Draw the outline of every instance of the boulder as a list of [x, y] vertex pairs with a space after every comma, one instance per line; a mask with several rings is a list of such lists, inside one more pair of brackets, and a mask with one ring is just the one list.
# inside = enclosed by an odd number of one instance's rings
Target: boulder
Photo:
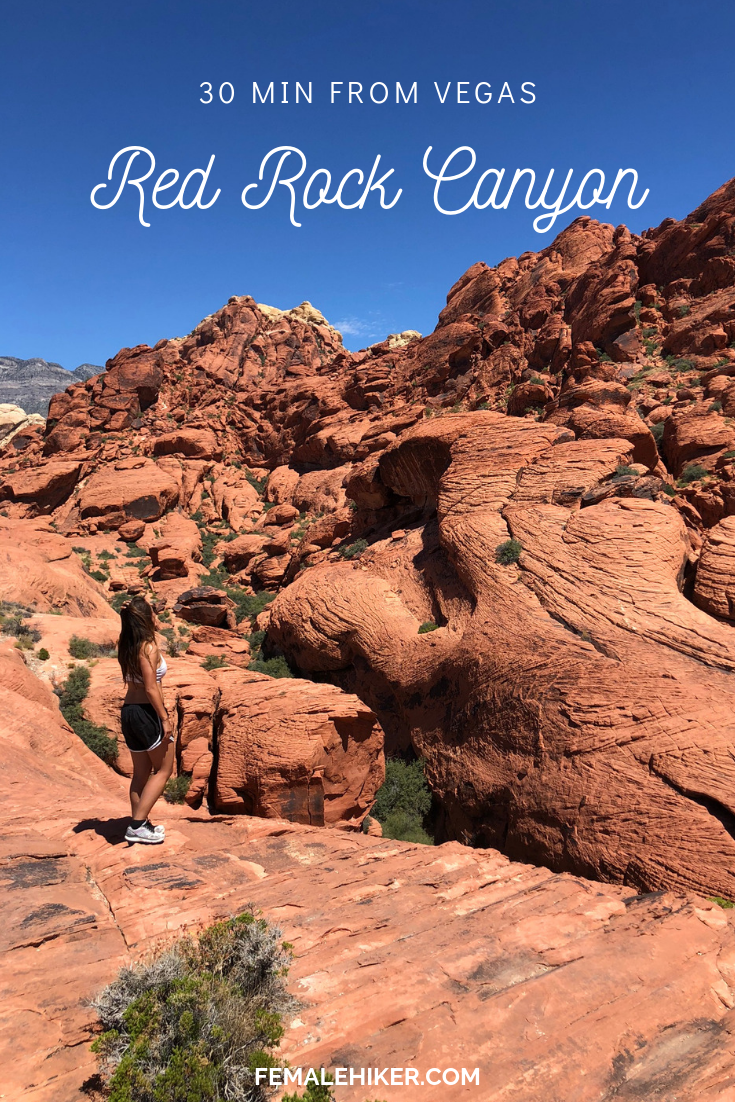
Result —
[[231, 541], [218, 545], [218, 549], [221, 551], [224, 563], [229, 573], [234, 574], [246, 569], [253, 559], [264, 551], [269, 542], [268, 536], [261, 534], [246, 534], [237, 537]]
[[145, 522], [141, 520], [130, 520], [121, 524], [117, 531], [117, 535], [122, 541], [130, 543], [136, 542], [144, 535], [145, 529]]
[[173, 612], [188, 622], [213, 627], [220, 627], [234, 630], [236, 624], [234, 612], [234, 603], [227, 595], [225, 591], [209, 586], [202, 586], [189, 589], [180, 594], [173, 608]]
[[281, 466], [274, 469], [269, 475], [266, 483], [264, 495], [266, 501], [280, 504], [289, 503], [299, 480], [299, 473], [288, 466]]
[[153, 450], [153, 455], [160, 456], [177, 454], [191, 458], [204, 459], [221, 459], [221, 452], [215, 432], [207, 429], [183, 428], [176, 431], [162, 434], [155, 439]]
[[97, 524], [109, 529], [117, 529], [128, 520], [132, 519], [150, 522], [157, 520], [177, 503], [180, 490], [175, 479], [148, 458], [119, 461], [115, 466], [100, 469], [90, 477], [79, 493], [78, 504], [81, 518], [90, 520], [94, 519]]
[[199, 626], [192, 632], [191, 639], [187, 649], [187, 657], [204, 659], [211, 657], [223, 659], [229, 664], [246, 668], [250, 660], [250, 646], [247, 640], [236, 632], [220, 628], [207, 626]]
[[268, 510], [263, 520], [263, 526], [273, 526], [291, 524], [299, 515], [299, 511], [295, 506], [288, 504], [280, 504]]
[[180, 577], [187, 577], [197, 563], [202, 562], [201, 535], [198, 527], [194, 521], [178, 513], [172, 513], [167, 516], [163, 525], [161, 538], [149, 546], [151, 561], [156, 570], [157, 581]]
[[23, 468], [5, 477], [0, 484], [0, 500], [35, 504], [37, 512], [49, 512], [55, 509], [69, 497], [80, 476], [82, 464], [77, 462], [51, 461], [36, 467]]
[[354, 696], [333, 686], [296, 679], [279, 679], [234, 673], [220, 679], [222, 690], [217, 723], [218, 764], [214, 801], [217, 809], [317, 825], [357, 829], [367, 813], [384, 778], [383, 735], [373, 712]]
[[694, 590], [694, 600], [698, 607], [713, 615], [733, 621], [735, 617], [735, 514], [724, 518], [707, 532], [698, 562]]

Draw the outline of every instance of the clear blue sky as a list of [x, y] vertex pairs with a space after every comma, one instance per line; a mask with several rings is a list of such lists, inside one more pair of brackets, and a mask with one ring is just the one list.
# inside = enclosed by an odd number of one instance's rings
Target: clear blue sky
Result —
[[[404, 328], [430, 332], [450, 286], [469, 265], [544, 247], [554, 236], [535, 233], [520, 194], [506, 211], [476, 211], [445, 218], [432, 205], [432, 183], [420, 168], [424, 149], [433, 145], [435, 163], [461, 144], [475, 147], [480, 169], [529, 167], [545, 173], [635, 167], [651, 195], [637, 212], [626, 209], [623, 192], [608, 213], [601, 207], [588, 213], [638, 230], [687, 213], [735, 172], [733, 131], [735, 7], [730, 0], [615, 0], [375, 0], [371, 1], [127, 0], [121, 5], [77, 0], [4, 2], [3, 13], [2, 171], [0, 175], [0, 354], [53, 359], [69, 369], [84, 361], [102, 364], [121, 347], [183, 334], [237, 293], [286, 309], [308, 298], [344, 331], [347, 347], [358, 348]], [[326, 166], [338, 178], [355, 166], [367, 172], [378, 152], [404, 192], [396, 207], [384, 212], [371, 200], [361, 212], [326, 205], [302, 213], [300, 230], [290, 226], [285, 188], [261, 211], [245, 210], [239, 196], [267, 152], [278, 145], [297, 145], [307, 156], [307, 174]], [[210, 210], [154, 210], [146, 185], [149, 228], [140, 227], [132, 188], [110, 211], [94, 210], [88, 198], [116, 152], [127, 145], [144, 145], [156, 154], [156, 175], [172, 166], [184, 174], [216, 155], [211, 181], [223, 192]], [[252, 105], [252, 81], [267, 82], [314, 83], [313, 105]], [[345, 103], [348, 80], [387, 83], [392, 95], [386, 105]], [[234, 84], [234, 103], [201, 105], [201, 82]], [[455, 85], [442, 107], [432, 82], [469, 81], [470, 104], [457, 104]], [[418, 106], [393, 103], [395, 81], [418, 82]], [[478, 81], [490, 81], [494, 99], [488, 106], [473, 102]], [[534, 81], [537, 101], [529, 107], [518, 103], [522, 81]], [[328, 103], [331, 80], [345, 82], [338, 106]], [[495, 102], [506, 80], [517, 102]], [[576, 209], [559, 221], [554, 232], [580, 213]]]

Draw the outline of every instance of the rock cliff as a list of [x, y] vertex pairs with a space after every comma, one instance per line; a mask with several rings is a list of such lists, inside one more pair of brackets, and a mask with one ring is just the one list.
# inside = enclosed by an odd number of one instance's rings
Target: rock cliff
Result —
[[[0, 509], [8, 534], [45, 525], [44, 547], [56, 540], [81, 549], [100, 589], [89, 609], [122, 593], [146, 592], [167, 619], [170, 647], [260, 672], [269, 661], [302, 679], [330, 683], [378, 718], [389, 752], [422, 754], [438, 808], [438, 838], [492, 847], [512, 858], [644, 890], [693, 888], [735, 899], [733, 584], [730, 519], [735, 511], [735, 181], [728, 182], [683, 221], [668, 220], [641, 235], [579, 217], [542, 251], [470, 268], [451, 288], [433, 334], [386, 341], [354, 354], [310, 304], [283, 313], [236, 296], [184, 338], [120, 351], [100, 374], [53, 397], [47, 423], [17, 433], [0, 454]], [[284, 807], [279, 795], [255, 799], [241, 784], [238, 807]], [[226, 805], [240, 781], [237, 751], [227, 755]], [[33, 603], [24, 567], [6, 588]], [[53, 584], [78, 603], [69, 577]], [[241, 722], [242, 745], [252, 745], [252, 729]], [[45, 558], [57, 576], [62, 556]]]

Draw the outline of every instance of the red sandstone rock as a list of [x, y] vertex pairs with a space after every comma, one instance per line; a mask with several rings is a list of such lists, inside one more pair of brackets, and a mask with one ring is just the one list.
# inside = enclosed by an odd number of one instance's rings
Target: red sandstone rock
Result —
[[196, 623], [212, 627], [226, 627], [233, 630], [235, 626], [235, 620], [233, 610], [234, 604], [224, 591], [210, 586], [201, 586], [187, 590], [180, 594], [173, 608], [174, 613], [190, 623]]
[[201, 535], [195, 522], [177, 513], [172, 513], [167, 516], [162, 528], [162, 537], [148, 548], [152, 564], [157, 570], [157, 578], [163, 580], [178, 577], [187, 577], [197, 563], [201, 563]]
[[268, 536], [261, 534], [250, 534], [240, 536], [225, 544], [220, 545], [224, 563], [229, 573], [236, 573], [245, 569], [256, 556], [262, 553], [269, 542]]
[[268, 526], [290, 524], [298, 517], [299, 513], [298, 509], [292, 505], [288, 504], [282, 504], [275, 506], [267, 512], [263, 522], [263, 526]]
[[154, 443], [153, 454], [159, 456], [177, 454], [192, 458], [209, 459], [216, 459], [221, 458], [221, 453], [215, 433], [208, 429], [202, 429], [188, 428], [158, 436]]
[[694, 592], [694, 599], [698, 607], [715, 616], [735, 620], [735, 516], [728, 516], [710, 529], [700, 555], [697, 570]]
[[130, 520], [120, 525], [117, 534], [120, 539], [126, 542], [137, 542], [143, 535], [145, 531], [145, 523], [141, 520]]
[[0, 499], [6, 498], [14, 502], [33, 503], [38, 512], [49, 512], [65, 501], [75, 486], [81, 471], [81, 464], [77, 462], [57, 462], [51, 461], [34, 468], [26, 468], [6, 477], [5, 481], [0, 484]]
[[250, 659], [250, 647], [247, 641], [235, 632], [216, 627], [200, 626], [192, 632], [191, 641], [187, 649], [187, 656], [201, 658], [214, 657], [223, 658], [230, 664], [246, 668]]
[[9, 521], [0, 516], [0, 600], [14, 601], [42, 612], [56, 610], [75, 617], [98, 616], [117, 621], [117, 615], [107, 603], [101, 586], [84, 571], [81, 560], [72, 550], [71, 542], [53, 532], [44, 521]]
[[[167, 843], [156, 850], [120, 845], [128, 811], [125, 786], [47, 713], [39, 731], [39, 704], [0, 685], [5, 722], [0, 729], [4, 766], [0, 778], [3, 933], [0, 943], [0, 1051], [5, 1096], [51, 1102], [76, 1096], [97, 1070], [89, 1045], [97, 1028], [90, 1001], [123, 967], [183, 929], [208, 924], [253, 902], [296, 948], [288, 986], [299, 1001], [298, 1014], [287, 1016], [280, 1054], [294, 1066], [415, 1067], [422, 1075], [431, 1067], [479, 1067], [479, 1095], [491, 1102], [574, 1096], [601, 1100], [613, 1087], [619, 1097], [641, 1098], [652, 1089], [683, 1102], [724, 1102], [735, 1070], [731, 1034], [735, 956], [735, 925], [730, 913], [699, 897], [637, 896], [628, 888], [599, 884], [510, 862], [495, 851], [448, 844], [437, 848], [242, 816], [213, 819], [161, 803]], [[441, 1097], [457, 1102], [475, 1088], [442, 1085]], [[365, 1102], [365, 1086], [341, 1087], [345, 1102]], [[426, 1087], [399, 1087], [408, 1102], [426, 1099]]]
[[383, 735], [373, 712], [354, 696], [329, 685], [294, 679], [278, 679], [235, 673], [219, 679], [222, 690], [218, 713], [218, 758], [215, 805], [219, 810], [239, 812], [321, 826], [360, 827], [384, 778]]
[[78, 504], [82, 519], [94, 519], [106, 528], [117, 528], [129, 518], [151, 522], [158, 519], [177, 502], [179, 491], [175, 480], [149, 459], [133, 459], [117, 463], [113, 469], [103, 469], [92, 475], [79, 493]]
[[[417, 634], [424, 615], [409, 589], [402, 598], [364, 555], [360, 563], [317, 567], [301, 574], [272, 605], [269, 637], [304, 670], [339, 671], [340, 682], [374, 707], [392, 743], [406, 723], [442, 804], [449, 832], [505, 846], [511, 854], [648, 888], [697, 885], [713, 894], [735, 895], [735, 880], [721, 854], [735, 852], [729, 833], [688, 793], [697, 792], [729, 809], [732, 766], [728, 747], [734, 735], [731, 631], [697, 610], [679, 593], [690, 545], [675, 507], [648, 500], [610, 500], [578, 510], [579, 498], [624, 459], [625, 442], [582, 441], [553, 445], [554, 426], [478, 413], [426, 422], [405, 434], [381, 460], [381, 477], [396, 493], [437, 509], [439, 541], [425, 528], [424, 549], [446, 548], [452, 559], [422, 583], [449, 623], [428, 635]], [[494, 564], [494, 549], [512, 534], [523, 546], [519, 567]], [[468, 732], [448, 757], [445, 745], [455, 731]], [[620, 805], [636, 809], [631, 820], [614, 814]]]

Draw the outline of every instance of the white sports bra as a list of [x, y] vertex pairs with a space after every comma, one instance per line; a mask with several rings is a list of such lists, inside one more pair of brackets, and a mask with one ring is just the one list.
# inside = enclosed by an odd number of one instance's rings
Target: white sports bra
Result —
[[[157, 683], [160, 683], [167, 672], [167, 664], [164, 657], [161, 656], [160, 662], [156, 670], [156, 679]], [[124, 679], [128, 682], [139, 684], [143, 684], [142, 678], [139, 678], [134, 676]]]

